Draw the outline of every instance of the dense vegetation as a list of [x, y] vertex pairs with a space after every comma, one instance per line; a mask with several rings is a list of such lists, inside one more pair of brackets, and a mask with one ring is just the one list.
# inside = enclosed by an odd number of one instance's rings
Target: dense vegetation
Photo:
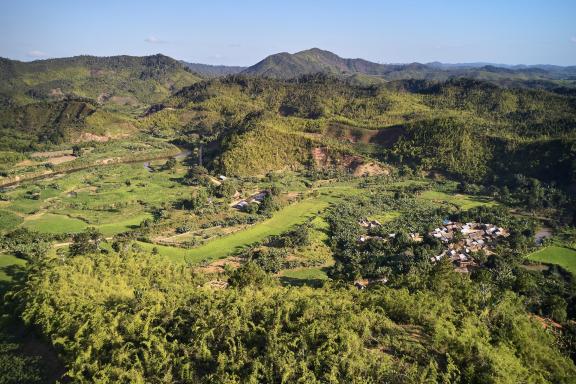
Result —
[[525, 314], [521, 300], [512, 293], [487, 297], [473, 284], [447, 269], [430, 271], [430, 289], [410, 290], [380, 287], [366, 292], [355, 292], [345, 288], [281, 288], [268, 281], [257, 267], [249, 264], [233, 273], [230, 280], [234, 288], [218, 291], [196, 287], [199, 278], [187, 267], [170, 265], [152, 256], [128, 252], [123, 254], [85, 255], [37, 267], [17, 296], [23, 311], [23, 318], [49, 335], [68, 364], [68, 376], [77, 382], [380, 382], [475, 382], [479, 383], [568, 382], [576, 375], [574, 364], [558, 352], [553, 336]]
[[[341, 58], [318, 49], [293, 55], [281, 54], [237, 74], [240, 69], [202, 67], [210, 79], [201, 81], [181, 63], [163, 56], [59, 59], [28, 63], [0, 60], [0, 180], [6, 187], [0, 194], [0, 258], [1, 324], [42, 337], [34, 342], [45, 347], [42, 356], [30, 352], [20, 332], [0, 331], [0, 382], [40, 382], [63, 375], [59, 366], [46, 361], [46, 354], [59, 359], [69, 382], [200, 383], [571, 383], [576, 375], [576, 281], [572, 273], [576, 217], [576, 93], [554, 82], [569, 75], [571, 68], [554, 70], [489, 68], [446, 71], [438, 65], [389, 66]], [[446, 221], [493, 223], [508, 232], [489, 249], [472, 254], [474, 268], [456, 273], [454, 263], [436, 258], [447, 246], [429, 233]], [[369, 217], [377, 226], [361, 226]]]

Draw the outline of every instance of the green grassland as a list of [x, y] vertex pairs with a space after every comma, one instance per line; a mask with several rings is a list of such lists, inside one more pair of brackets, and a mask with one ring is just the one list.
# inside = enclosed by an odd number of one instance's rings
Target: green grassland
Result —
[[562, 267], [576, 276], [576, 250], [571, 249], [563, 247], [555, 246], [548, 246], [528, 255], [527, 258], [531, 260], [549, 264], [556, 264]]
[[87, 223], [81, 220], [62, 215], [47, 213], [35, 219], [26, 221], [23, 225], [23, 227], [43, 233], [52, 233], [57, 234], [81, 232], [83, 230], [88, 226]]
[[10, 281], [11, 277], [9, 271], [10, 267], [17, 266], [21, 267], [25, 265], [26, 261], [22, 259], [16, 257], [12, 255], [4, 254], [0, 254], [0, 283], [3, 282]]

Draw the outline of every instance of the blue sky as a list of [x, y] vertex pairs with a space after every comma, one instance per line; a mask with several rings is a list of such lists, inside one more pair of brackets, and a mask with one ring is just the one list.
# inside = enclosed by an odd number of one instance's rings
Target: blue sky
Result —
[[377, 62], [477, 62], [576, 65], [576, 0], [489, 0], [479, 1], [459, 0], [327, 1], [301, 0], [279, 1], [188, 1], [168, 0], [142, 1], [78, 0], [5, 0], [0, 7], [0, 56], [24, 60], [85, 54], [104, 56], [123, 54], [138, 55], [161, 53], [183, 60], [213, 64], [238, 65], [251, 65], [270, 54], [283, 51], [292, 52], [314, 47], [330, 50], [343, 57], [360, 57]]

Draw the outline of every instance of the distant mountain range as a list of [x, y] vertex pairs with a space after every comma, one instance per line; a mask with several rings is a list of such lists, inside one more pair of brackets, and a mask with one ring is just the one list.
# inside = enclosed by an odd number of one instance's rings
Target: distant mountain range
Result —
[[236, 66], [212, 65], [196, 63], [190, 63], [183, 61], [181, 61], [182, 64], [192, 71], [204, 77], [217, 77], [240, 73], [248, 67]]
[[291, 79], [310, 74], [323, 73], [344, 79], [353, 84], [369, 85], [398, 80], [424, 80], [443, 81], [454, 78], [466, 78], [489, 81], [502, 86], [553, 89], [560, 87], [576, 88], [576, 66], [565, 67], [550, 65], [503, 65], [483, 63], [444, 64], [440, 62], [399, 64], [382, 64], [360, 59], [343, 58], [329, 51], [314, 48], [292, 54], [284, 52], [272, 55], [249, 67], [199, 64], [180, 61], [160, 54], [142, 57], [124, 56], [102, 57], [82, 56], [25, 62], [0, 58], [0, 104], [14, 103], [21, 104], [43, 100], [54, 101], [69, 97], [85, 97], [99, 102], [138, 108], [160, 102], [178, 90], [201, 80], [235, 74], [280, 79]]
[[509, 66], [484, 63], [452, 64], [445, 64], [437, 62], [423, 64], [419, 63], [399, 64], [380, 64], [361, 59], [354, 59], [342, 58], [331, 52], [314, 48], [292, 54], [283, 52], [269, 56], [254, 65], [247, 68], [241, 72], [242, 74], [284, 79], [294, 78], [302, 75], [320, 72], [345, 77], [363, 75], [373, 79], [386, 81], [408, 79], [444, 80], [456, 77], [466, 77], [481, 80], [576, 80], [576, 66], [565, 67], [550, 65], [536, 65], [532, 66], [522, 65]]

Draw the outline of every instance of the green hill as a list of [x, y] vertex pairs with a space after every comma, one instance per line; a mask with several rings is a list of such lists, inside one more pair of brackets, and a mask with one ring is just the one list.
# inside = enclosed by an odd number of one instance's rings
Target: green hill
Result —
[[460, 79], [443, 82], [409, 80], [393, 82], [378, 86], [358, 86], [324, 75], [307, 75], [294, 80], [280, 80], [236, 76], [199, 83], [181, 90], [163, 104], [164, 110], [151, 114], [143, 124], [145, 129], [159, 125], [158, 121], [168, 121], [171, 127], [176, 126], [168, 116], [185, 116], [175, 134], [185, 138], [201, 138], [208, 163], [222, 171], [243, 170], [241, 174], [258, 174], [266, 170], [310, 164], [312, 151], [316, 148], [330, 148], [336, 154], [335, 163], [348, 155], [374, 158], [393, 163], [438, 170], [472, 181], [481, 181], [494, 174], [509, 177], [516, 173], [569, 185], [575, 182], [572, 162], [575, 155], [571, 147], [575, 139], [576, 113], [574, 96], [541, 90], [502, 88], [488, 82]]
[[169, 57], [158, 54], [159, 55], [141, 57], [123, 56], [101, 57], [85, 56], [24, 62], [0, 58], [0, 93], [4, 99], [8, 98], [19, 104], [43, 100], [58, 100], [67, 96], [90, 98], [102, 103], [135, 106], [141, 104], [150, 104], [158, 102], [167, 97], [175, 90], [198, 81], [199, 77], [191, 72], [181, 63]]

